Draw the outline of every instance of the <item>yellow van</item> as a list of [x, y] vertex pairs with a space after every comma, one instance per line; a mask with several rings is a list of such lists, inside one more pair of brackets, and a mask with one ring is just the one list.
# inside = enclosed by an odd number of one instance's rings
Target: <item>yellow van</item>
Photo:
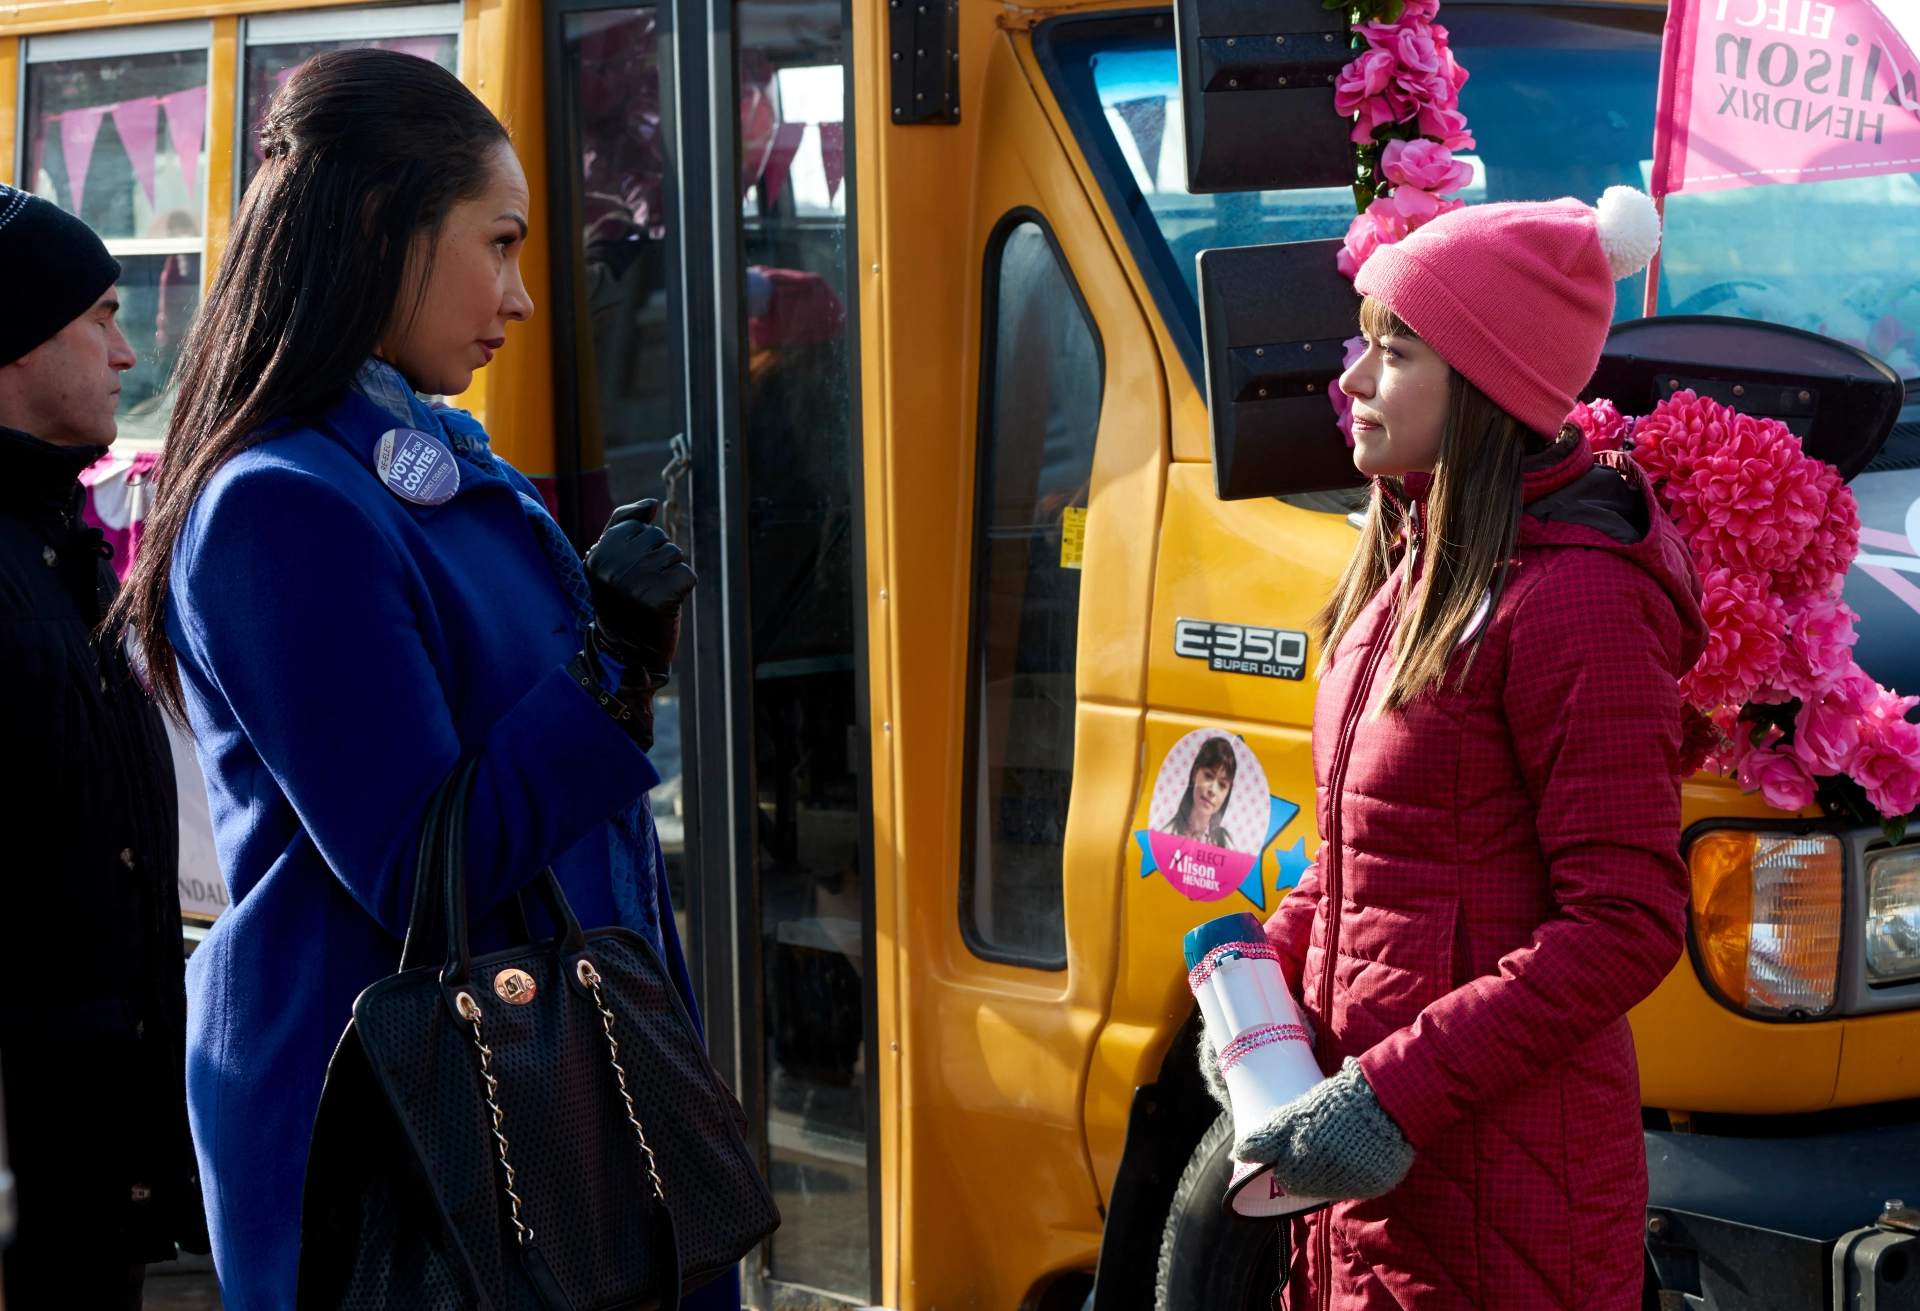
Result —
[[[538, 477], [571, 535], [590, 542], [614, 504], [659, 495], [701, 576], [675, 681], [661, 698], [656, 804], [716, 1061], [747, 1106], [786, 1221], [744, 1273], [755, 1307], [885, 1306], [914, 1311], [1192, 1311], [1270, 1305], [1285, 1235], [1220, 1214], [1226, 1139], [1192, 1064], [1195, 1024], [1178, 939], [1219, 912], [1271, 912], [1317, 849], [1309, 752], [1314, 614], [1353, 546], [1359, 501], [1342, 489], [1224, 499], [1217, 492], [1196, 257], [1201, 250], [1338, 238], [1354, 211], [1351, 191], [1310, 168], [1270, 189], [1190, 193], [1176, 16], [1164, 5], [953, 0], [475, 0], [292, 7], [269, 0], [33, 0], [0, 8], [0, 171], [93, 222], [125, 265], [124, 316], [143, 360], [122, 397], [126, 451], [156, 447], [169, 405], [167, 374], [258, 157], [252, 131], [273, 88], [316, 50], [379, 43], [453, 67], [510, 125], [536, 194], [527, 282], [540, 308], [466, 395], [507, 457]], [[1694, 926], [1687, 956], [1635, 1014], [1651, 1172], [1647, 1305], [1712, 1309], [1895, 1305], [1905, 1211], [1871, 1243], [1835, 1241], [1920, 1189], [1920, 850], [1842, 821], [1778, 812], [1706, 775], [1685, 785]], [[1920, 188], [1904, 175], [1670, 198], [1659, 286], [1622, 284], [1620, 317], [1717, 313], [1855, 339], [1908, 380], [1920, 374]], [[1476, 145], [1467, 201], [1583, 196], [1647, 179], [1663, 10], [1607, 0], [1447, 0]], [[1845, 597], [1864, 617], [1858, 660], [1884, 684], [1920, 691], [1920, 407], [1911, 407], [1854, 483], [1867, 533]], [[1150, 846], [1164, 787], [1208, 738], [1228, 741], [1244, 876], [1159, 870]], [[1275, 159], [1303, 151], [1331, 97], [1319, 84], [1277, 91]], [[1286, 20], [1338, 52], [1345, 26], [1313, 1], [1274, 0], [1246, 23]]]

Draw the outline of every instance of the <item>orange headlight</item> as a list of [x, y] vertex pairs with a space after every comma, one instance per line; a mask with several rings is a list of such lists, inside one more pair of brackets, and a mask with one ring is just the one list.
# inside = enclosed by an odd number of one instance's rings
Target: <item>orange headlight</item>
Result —
[[1748, 1012], [1759, 1016], [1818, 1015], [1830, 1009], [1836, 997], [1841, 940], [1843, 867], [1841, 843], [1833, 835], [1717, 830], [1702, 835], [1689, 850], [1692, 890], [1690, 913], [1694, 942], [1700, 965], [1721, 996]]

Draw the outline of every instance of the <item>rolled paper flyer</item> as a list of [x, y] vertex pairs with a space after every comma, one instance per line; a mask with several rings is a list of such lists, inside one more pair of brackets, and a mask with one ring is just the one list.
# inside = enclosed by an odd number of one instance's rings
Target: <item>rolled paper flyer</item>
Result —
[[[1237, 1141], [1267, 1121], [1273, 1113], [1322, 1082], [1323, 1076], [1278, 963], [1278, 955], [1254, 914], [1239, 912], [1203, 923], [1185, 936], [1184, 947], [1190, 987], [1201, 1010], [1229, 1094]], [[1288, 1195], [1267, 1166], [1237, 1162], [1222, 1205], [1230, 1214], [1251, 1218], [1297, 1215], [1328, 1205], [1327, 1199]]]

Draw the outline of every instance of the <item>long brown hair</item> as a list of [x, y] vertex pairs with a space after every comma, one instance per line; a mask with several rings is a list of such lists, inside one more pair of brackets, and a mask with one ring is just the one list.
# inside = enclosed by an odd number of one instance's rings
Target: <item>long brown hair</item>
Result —
[[[278, 423], [317, 417], [337, 403], [399, 309], [408, 254], [421, 243], [430, 266], [432, 241], [455, 202], [483, 194], [492, 177], [493, 151], [509, 139], [498, 119], [451, 72], [413, 55], [370, 48], [319, 53], [292, 75], [270, 104], [259, 137], [265, 161], [249, 188], [204, 306], [188, 335], [176, 374], [178, 393], [138, 557], [106, 625], [130, 626], [144, 660], [147, 682], [164, 708], [184, 719], [182, 684], [164, 620], [174, 550], [195, 501], [215, 473], [233, 456], [273, 434]], [[412, 284], [424, 290], [426, 267]]]
[[[1546, 443], [1455, 370], [1450, 379], [1448, 413], [1424, 517], [1414, 547], [1425, 559], [1411, 596], [1400, 602], [1392, 643], [1393, 666], [1382, 709], [1397, 710], [1443, 680], [1455, 651], [1479, 607], [1490, 597], [1513, 551], [1522, 504], [1522, 462], [1532, 445]], [[1409, 502], [1400, 478], [1376, 478], [1366, 526], [1332, 597], [1313, 622], [1322, 642], [1319, 669], [1323, 674], [1339, 642], [1390, 575], [1404, 546]], [[1361, 307], [1361, 326], [1370, 338], [1418, 337], [1408, 324], [1381, 302], [1367, 296]], [[1460, 670], [1463, 680], [1477, 652], [1477, 643]]]

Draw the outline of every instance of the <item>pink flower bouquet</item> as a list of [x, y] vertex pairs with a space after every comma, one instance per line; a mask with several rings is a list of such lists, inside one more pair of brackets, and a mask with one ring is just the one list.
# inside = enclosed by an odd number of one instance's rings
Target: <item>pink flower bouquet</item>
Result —
[[1605, 401], [1579, 406], [1570, 418], [1597, 445], [1631, 440], [1631, 456], [1652, 479], [1658, 497], [1685, 539], [1702, 579], [1708, 646], [1681, 686], [1692, 711], [1708, 716], [1725, 738], [1707, 762], [1778, 808], [1797, 810], [1813, 804], [1864, 823], [1878, 819], [1896, 841], [1920, 798], [1920, 727], [1906, 717], [1920, 701], [1879, 687], [1853, 660], [1857, 616], [1840, 598], [1843, 577], [1857, 554], [1860, 526], [1855, 499], [1831, 467], [1804, 453], [1799, 440], [1779, 421], [1744, 415], [1682, 390], [1630, 423]]

